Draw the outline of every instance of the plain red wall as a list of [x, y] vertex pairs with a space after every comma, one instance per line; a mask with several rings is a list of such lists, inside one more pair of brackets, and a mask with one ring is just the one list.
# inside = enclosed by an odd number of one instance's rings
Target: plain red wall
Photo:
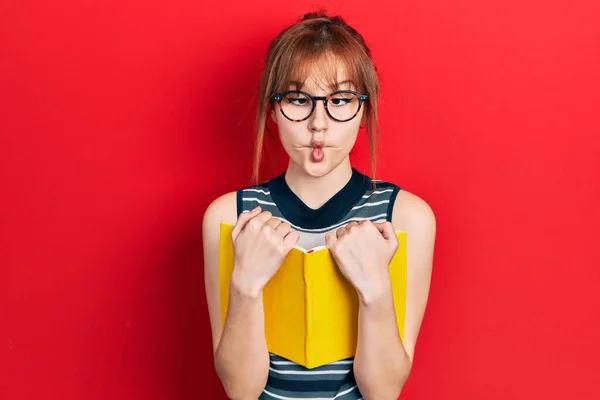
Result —
[[[282, 2], [118, 1], [89, 2], [2, 1], [0, 11], [0, 399], [205, 399], [209, 388], [222, 391], [212, 367], [209, 327], [203, 288], [201, 220], [207, 205], [218, 195], [250, 184], [253, 98], [268, 40], [315, 4]], [[417, 346], [415, 365], [402, 399], [600, 399], [599, 367], [600, 260], [598, 240], [600, 192], [600, 7], [596, 1], [450, 1], [432, 0], [378, 3], [350, 0], [321, 3], [356, 26], [371, 46], [382, 81], [381, 118], [384, 148], [378, 175], [424, 198], [436, 212], [438, 229], [430, 300]], [[368, 173], [367, 150], [363, 141], [352, 155], [355, 165]]]

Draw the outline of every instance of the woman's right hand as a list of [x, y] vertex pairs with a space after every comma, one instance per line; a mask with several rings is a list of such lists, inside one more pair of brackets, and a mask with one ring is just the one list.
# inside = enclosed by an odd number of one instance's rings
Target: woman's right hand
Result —
[[259, 294], [267, 283], [277, 272], [287, 255], [299, 240], [299, 232], [291, 229], [290, 224], [283, 222], [277, 218], [273, 218], [270, 211], [261, 211], [260, 206], [248, 212], [241, 213], [234, 227], [232, 234], [235, 261], [232, 276], [232, 282], [238, 289], [255, 296]]

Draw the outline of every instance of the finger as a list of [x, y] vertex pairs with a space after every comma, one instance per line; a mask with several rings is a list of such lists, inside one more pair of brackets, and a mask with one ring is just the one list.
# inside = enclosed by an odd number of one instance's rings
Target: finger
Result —
[[344, 236], [348, 233], [347, 229], [345, 227], [341, 227], [336, 230], [336, 236], [338, 239]]
[[299, 232], [294, 230], [289, 230], [291, 231], [287, 234], [286, 234], [283, 240], [285, 247], [288, 252], [298, 243], [300, 236]]
[[327, 232], [325, 235], [325, 241], [326, 247], [330, 249], [334, 246], [337, 241], [337, 238], [335, 233], [333, 232]]
[[261, 212], [261, 207], [257, 205], [253, 210], [247, 211], [243, 211], [238, 218], [232, 232], [232, 239], [235, 240], [238, 235], [248, 222], [250, 220]]
[[238, 235], [248, 229], [249, 226], [253, 225], [257, 230], [263, 226], [265, 222], [269, 220], [272, 216], [272, 213], [269, 211], [263, 211], [257, 214], [255, 210], [254, 214], [249, 216], [248, 220], [244, 221], [244, 223], [240, 230], [237, 234]]
[[284, 237], [288, 234], [289, 234], [292, 229], [291, 225], [288, 223], [280, 220], [280, 224], [276, 226], [275, 231], [276, 233], [282, 237]]
[[386, 222], [374, 224], [385, 239], [389, 241], [393, 241], [395, 237], [395, 231], [393, 226], [391, 222], [387, 221]]
[[346, 225], [345, 226], [346, 233], [350, 233], [351, 228], [354, 227], [358, 227], [361, 225], [358, 222], [354, 221], [352, 222], [351, 222]]
[[268, 220], [272, 218], [272, 213], [269, 211], [265, 210], [260, 213], [251, 219], [257, 220], [256, 225], [257, 223], [257, 227], [262, 227]]
[[267, 226], [273, 228], [275, 231], [280, 224], [281, 226], [282, 221], [278, 218], [273, 217], [271, 218], [265, 222], [263, 226]]

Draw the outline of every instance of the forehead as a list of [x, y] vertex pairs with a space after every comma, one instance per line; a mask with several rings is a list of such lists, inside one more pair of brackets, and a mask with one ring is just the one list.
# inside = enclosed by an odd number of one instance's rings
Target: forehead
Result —
[[346, 63], [337, 57], [327, 56], [323, 56], [315, 60], [303, 60], [293, 65], [288, 72], [283, 89], [290, 90], [298, 89], [314, 93], [329, 93], [336, 90], [345, 89], [355, 89], [358, 84], [356, 75], [346, 67]]
[[323, 78], [323, 76], [314, 75], [308, 76], [304, 82], [298, 81], [290, 81], [289, 90], [301, 90], [314, 93], [323, 92], [329, 93], [337, 90], [348, 89], [354, 89], [354, 86], [351, 81], [347, 79], [343, 73], [339, 73], [333, 82]]

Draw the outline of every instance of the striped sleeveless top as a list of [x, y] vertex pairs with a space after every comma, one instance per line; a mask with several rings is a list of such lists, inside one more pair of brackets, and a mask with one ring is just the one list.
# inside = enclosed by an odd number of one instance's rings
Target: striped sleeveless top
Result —
[[[375, 222], [391, 221], [393, 206], [400, 187], [389, 182], [373, 180], [352, 167], [352, 175], [349, 181], [325, 203], [317, 209], [309, 208], [290, 188], [286, 182], [284, 173], [265, 182], [237, 191], [237, 215], [247, 212], [260, 205], [263, 211], [270, 211], [274, 217], [290, 224], [300, 235], [297, 245], [307, 249], [325, 244], [325, 234], [353, 221], [368, 220]], [[259, 400], [315, 399], [358, 400], [362, 399], [353, 374], [353, 357], [310, 369], [271, 353], [268, 380]], [[377, 183], [374, 191], [372, 182]]]

